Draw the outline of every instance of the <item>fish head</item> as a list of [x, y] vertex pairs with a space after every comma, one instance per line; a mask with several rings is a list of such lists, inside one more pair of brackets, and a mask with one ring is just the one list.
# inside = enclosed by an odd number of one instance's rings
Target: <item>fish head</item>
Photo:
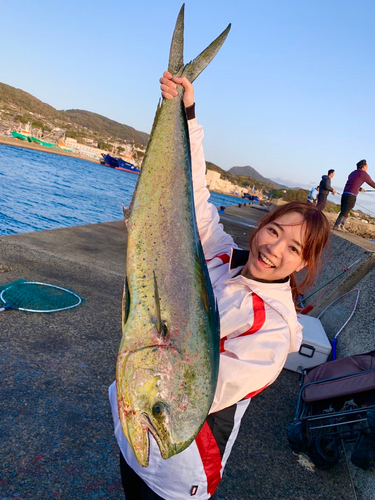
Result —
[[124, 433], [139, 463], [144, 467], [148, 466], [150, 445], [149, 438], [150, 432], [158, 445], [162, 457], [166, 459], [182, 451], [189, 446], [196, 436], [208, 413], [213, 395], [204, 393], [209, 384], [202, 383], [201, 370], [183, 360], [177, 349], [171, 346], [160, 345], [139, 349], [129, 354], [122, 359], [121, 367], [117, 366], [117, 384], [119, 411], [119, 415]]

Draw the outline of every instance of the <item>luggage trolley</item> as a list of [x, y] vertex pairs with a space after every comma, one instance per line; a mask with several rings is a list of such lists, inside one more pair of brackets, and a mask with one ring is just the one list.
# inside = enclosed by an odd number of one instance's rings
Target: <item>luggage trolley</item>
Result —
[[375, 350], [364, 354], [355, 355], [324, 363], [316, 367], [303, 370], [295, 418], [288, 426], [287, 433], [288, 440], [293, 451], [306, 453], [318, 468], [327, 469], [334, 466], [339, 460], [339, 447], [342, 441], [346, 443], [356, 443], [351, 458], [352, 463], [363, 469], [368, 469], [374, 464], [375, 454]]

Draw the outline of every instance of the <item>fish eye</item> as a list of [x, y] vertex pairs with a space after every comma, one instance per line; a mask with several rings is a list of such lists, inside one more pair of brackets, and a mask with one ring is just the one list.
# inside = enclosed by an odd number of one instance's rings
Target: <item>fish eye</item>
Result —
[[158, 402], [154, 404], [152, 410], [153, 416], [156, 416], [154, 417], [159, 418], [163, 416], [166, 410], [166, 405], [162, 402]]

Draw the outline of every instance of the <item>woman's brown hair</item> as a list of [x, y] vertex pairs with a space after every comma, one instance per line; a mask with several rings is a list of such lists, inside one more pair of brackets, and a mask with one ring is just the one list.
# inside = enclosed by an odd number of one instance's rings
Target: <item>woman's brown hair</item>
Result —
[[276, 208], [262, 219], [257, 229], [252, 233], [249, 243], [251, 252], [252, 244], [259, 231], [265, 226], [286, 214], [293, 212], [300, 213], [304, 219], [304, 224], [306, 228], [305, 239], [302, 250], [302, 257], [306, 264], [306, 276], [298, 286], [294, 272], [290, 277], [290, 282], [293, 298], [297, 302], [300, 291], [313, 285], [321, 265], [321, 256], [324, 248], [328, 242], [330, 233], [330, 226], [328, 221], [324, 214], [313, 205], [306, 202], [292, 201]]

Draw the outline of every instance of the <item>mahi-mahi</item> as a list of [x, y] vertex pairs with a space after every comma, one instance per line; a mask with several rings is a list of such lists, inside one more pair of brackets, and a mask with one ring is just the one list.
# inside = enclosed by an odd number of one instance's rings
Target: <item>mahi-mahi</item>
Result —
[[[176, 98], [159, 103], [137, 186], [133, 197], [127, 222], [128, 234], [125, 283], [123, 303], [123, 334], [117, 361], [116, 377], [119, 415], [124, 433], [141, 466], [147, 466], [149, 458], [149, 432], [155, 439], [164, 460], [182, 451], [194, 440], [203, 424], [213, 401], [218, 375], [220, 330], [218, 312], [197, 228], [194, 206], [188, 126], [183, 101], [183, 88], [179, 84]], [[180, 11], [172, 39], [168, 71], [174, 76], [185, 76], [192, 82], [212, 60], [226, 39], [230, 26], [191, 63], [183, 65], [184, 4]]]

